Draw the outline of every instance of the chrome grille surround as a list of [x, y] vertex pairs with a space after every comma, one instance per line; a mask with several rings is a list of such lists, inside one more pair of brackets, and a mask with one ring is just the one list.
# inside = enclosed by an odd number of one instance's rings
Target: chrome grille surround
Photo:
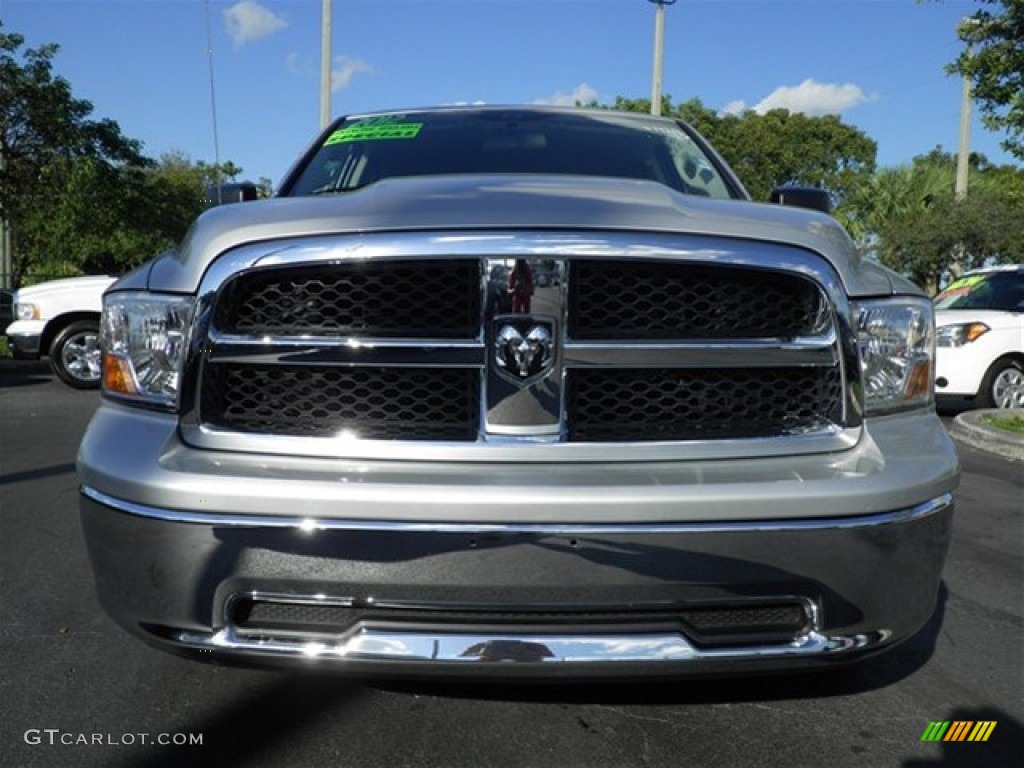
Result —
[[[226, 252], [212, 264], [201, 285], [192, 346], [183, 379], [181, 431], [187, 443], [207, 449], [367, 459], [462, 461], [635, 461], [791, 455], [842, 450], [859, 441], [861, 407], [857, 377], [848, 376], [858, 365], [847, 300], [834, 270], [819, 256], [796, 248], [732, 239], [637, 233], [439, 232], [321, 237], [248, 245]], [[301, 366], [334, 369], [386, 368], [453, 369], [476, 372], [482, 382], [478, 430], [467, 439], [368, 439], [355, 428], [330, 437], [244, 432], [205, 422], [201, 412], [203, 373], [206, 365]], [[326, 267], [369, 260], [403, 262], [476, 259], [480, 265], [481, 315], [475, 338], [435, 338], [425, 331], [418, 339], [331, 335], [250, 336], [222, 331], [213, 320], [225, 286], [235, 279], [273, 269]], [[741, 269], [805, 281], [820, 293], [820, 314], [807, 335], [771, 338], [575, 339], [569, 334], [573, 263], [577, 260], [686, 266], [697, 270]], [[668, 440], [656, 434], [647, 439], [574, 441], [567, 397], [570, 377], [581, 371], [712, 370], [720, 373], [780, 369], [831, 369], [841, 380], [842, 396], [825, 418], [775, 435], [722, 433]], [[532, 320], [554, 330], [549, 370], [517, 384], [495, 364], [496, 336], [515, 320], [526, 337]], [[527, 259], [546, 279], [539, 281], [528, 316], [503, 305], [504, 275], [517, 258]]]

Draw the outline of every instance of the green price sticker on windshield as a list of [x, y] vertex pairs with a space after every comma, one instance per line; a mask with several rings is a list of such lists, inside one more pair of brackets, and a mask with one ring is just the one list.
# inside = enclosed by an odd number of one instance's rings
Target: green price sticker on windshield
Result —
[[422, 123], [374, 123], [370, 124], [356, 123], [333, 132], [329, 138], [325, 141], [324, 146], [330, 146], [335, 144], [362, 141], [393, 140], [401, 140], [416, 139], [422, 128]]

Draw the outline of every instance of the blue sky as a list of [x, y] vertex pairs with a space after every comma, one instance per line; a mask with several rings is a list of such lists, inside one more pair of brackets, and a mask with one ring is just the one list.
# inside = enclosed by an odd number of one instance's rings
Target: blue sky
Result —
[[[957, 147], [961, 84], [941, 69], [961, 49], [955, 33], [958, 20], [979, 6], [968, 0], [920, 3], [912, 0], [681, 0], [667, 9], [664, 90], [678, 102], [695, 96], [716, 110], [785, 106], [814, 114], [834, 112], [878, 141], [880, 165], [902, 164], [940, 144], [950, 152]], [[642, 97], [650, 94], [654, 6], [644, 0], [334, 0], [334, 115], [375, 109], [479, 101], [500, 104]], [[55, 69], [70, 81], [77, 96], [93, 102], [96, 117], [111, 117], [153, 157], [174, 149], [209, 162], [214, 158], [205, 3], [201, 0], [0, 0], [4, 31], [24, 34], [28, 47], [56, 41], [61, 47]], [[243, 166], [245, 178], [269, 177], [276, 183], [319, 128], [320, 0], [212, 0], [209, 4], [221, 158]], [[985, 130], [974, 113], [971, 147], [999, 163], [1013, 162], [999, 147], [1001, 136]]]

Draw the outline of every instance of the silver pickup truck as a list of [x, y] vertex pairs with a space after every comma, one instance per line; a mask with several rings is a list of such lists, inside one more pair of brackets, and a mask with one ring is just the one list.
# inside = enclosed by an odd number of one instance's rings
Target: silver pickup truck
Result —
[[[125, 628], [166, 650], [217, 663], [312, 665], [370, 675], [631, 677], [826, 667], [869, 655], [914, 635], [932, 616], [950, 534], [959, 460], [933, 408], [935, 331], [931, 304], [914, 285], [857, 255], [841, 227], [823, 212], [750, 201], [740, 182], [701, 137], [679, 121], [605, 111], [479, 107], [349, 116], [328, 127], [287, 175], [277, 199], [217, 207], [199, 217], [180, 247], [122, 278], [105, 295], [102, 324], [103, 400], [80, 447], [81, 515], [102, 606]], [[781, 190], [782, 200], [821, 201], [808, 190]]]

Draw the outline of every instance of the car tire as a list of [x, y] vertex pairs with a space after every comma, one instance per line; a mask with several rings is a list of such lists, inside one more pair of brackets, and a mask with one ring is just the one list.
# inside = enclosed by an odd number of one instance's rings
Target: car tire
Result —
[[987, 371], [979, 391], [978, 402], [982, 407], [991, 408], [1024, 408], [1024, 359], [1007, 357], [997, 360]]
[[77, 389], [94, 389], [100, 387], [101, 373], [101, 355], [99, 347], [99, 335], [98, 322], [90, 320], [80, 320], [72, 323], [60, 330], [54, 338], [49, 348], [49, 359], [52, 370], [66, 384]]

